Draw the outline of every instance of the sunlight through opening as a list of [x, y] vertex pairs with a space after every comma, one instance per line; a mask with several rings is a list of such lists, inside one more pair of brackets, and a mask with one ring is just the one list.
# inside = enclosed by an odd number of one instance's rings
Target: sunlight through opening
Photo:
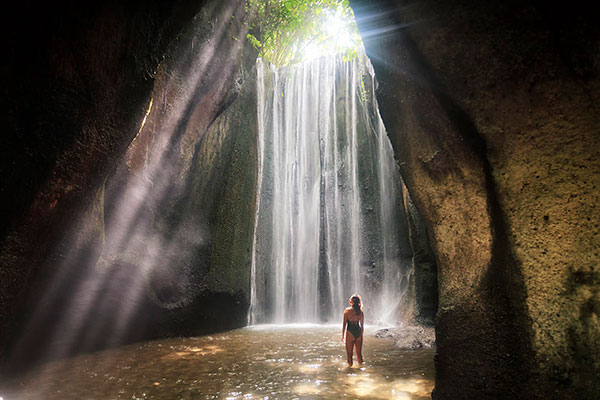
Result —
[[354, 16], [347, 0], [325, 0], [320, 2], [302, 1], [304, 0], [290, 1], [277, 0], [267, 3], [256, 0], [249, 0], [248, 7], [253, 16], [247, 38], [258, 51], [261, 59], [276, 66], [280, 66], [300, 63], [324, 56], [339, 53], [344, 54], [346, 59], [351, 59], [355, 57], [357, 52], [362, 46], [362, 42]]
[[324, 20], [323, 24], [320, 29], [323, 40], [315, 40], [314, 38], [300, 45], [298, 51], [300, 55], [299, 59], [306, 61], [314, 59], [323, 56], [337, 53], [350, 52], [354, 51], [362, 45], [362, 41], [357, 31], [356, 24], [354, 20], [345, 16], [338, 10], [332, 12], [326, 11], [327, 16]]

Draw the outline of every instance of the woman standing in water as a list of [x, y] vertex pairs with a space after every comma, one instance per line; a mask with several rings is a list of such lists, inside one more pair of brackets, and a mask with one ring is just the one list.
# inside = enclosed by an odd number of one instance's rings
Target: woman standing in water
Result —
[[357, 359], [359, 365], [363, 363], [362, 353], [362, 349], [364, 325], [364, 314], [362, 311], [362, 304], [360, 296], [358, 294], [354, 294], [349, 300], [351, 307], [346, 308], [344, 311], [343, 330], [342, 335], [342, 341], [345, 342], [347, 354], [347, 361], [349, 366], [352, 366], [353, 362], [353, 348], [356, 348]]

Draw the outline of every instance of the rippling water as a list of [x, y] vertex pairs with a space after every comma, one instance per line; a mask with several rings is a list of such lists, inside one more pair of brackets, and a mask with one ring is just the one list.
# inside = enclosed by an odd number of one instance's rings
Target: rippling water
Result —
[[168, 339], [137, 344], [51, 363], [21, 380], [20, 394], [4, 394], [4, 400], [19, 399], [258, 399], [327, 399], [350, 398], [385, 399], [417, 399], [430, 398], [434, 377], [433, 357], [435, 349], [403, 350], [395, 348], [391, 340], [369, 337], [367, 328], [363, 351], [365, 365], [347, 368], [344, 346], [341, 340], [341, 327], [314, 325], [290, 325], [278, 326], [268, 325], [252, 327], [201, 337]]

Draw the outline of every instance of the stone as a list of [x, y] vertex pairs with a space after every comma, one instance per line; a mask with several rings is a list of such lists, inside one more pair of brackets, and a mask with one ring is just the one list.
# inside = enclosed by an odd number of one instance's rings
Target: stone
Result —
[[376, 331], [373, 336], [377, 338], [393, 339], [396, 347], [404, 349], [410, 349], [431, 348], [435, 347], [435, 330], [432, 326], [416, 325], [403, 324], [397, 327], [381, 329]]
[[597, 322], [599, 246], [598, 177], [600, 173], [600, 119], [596, 104], [600, 86], [599, 31], [589, 4], [577, 1], [565, 7], [545, 2], [523, 2], [405, 1], [384, 0], [370, 2], [350, 1], [379, 81], [378, 102], [410, 195], [424, 222], [438, 266], [439, 301], [436, 322], [437, 349], [435, 398], [594, 398], [600, 390], [600, 326]]

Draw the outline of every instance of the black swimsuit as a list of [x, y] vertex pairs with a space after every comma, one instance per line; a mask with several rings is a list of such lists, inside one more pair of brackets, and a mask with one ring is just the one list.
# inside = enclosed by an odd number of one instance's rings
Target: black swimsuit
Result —
[[359, 323], [359, 321], [355, 322], [348, 320], [347, 323], [347, 331], [349, 331], [354, 337], [356, 339], [360, 338], [362, 334], [362, 329]]

